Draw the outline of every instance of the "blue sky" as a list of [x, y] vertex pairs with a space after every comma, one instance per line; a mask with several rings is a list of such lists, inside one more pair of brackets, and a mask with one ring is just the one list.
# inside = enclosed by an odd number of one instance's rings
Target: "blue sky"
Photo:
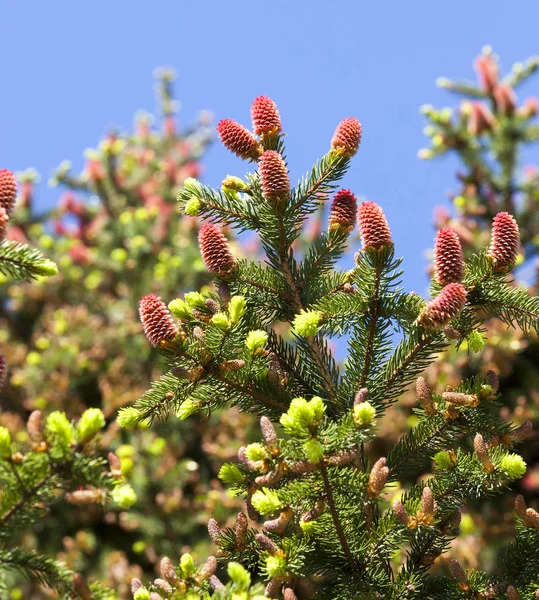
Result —
[[[362, 146], [343, 185], [383, 206], [393, 231], [398, 253], [405, 256], [407, 287], [425, 291], [424, 250], [432, 244], [432, 207], [446, 202], [446, 194], [454, 185], [455, 162], [448, 160], [424, 163], [417, 159], [417, 151], [424, 144], [423, 121], [417, 107], [426, 102], [441, 106], [455, 100], [433, 84], [438, 76], [473, 78], [472, 60], [486, 43], [492, 45], [506, 67], [539, 52], [537, 33], [539, 5], [536, 0], [506, 3], [480, 0], [376, 2], [346, 0], [333, 2], [280, 0], [271, 2], [233, 1], [184, 2], [180, 0], [95, 0], [91, 2], [19, 0], [3, 3], [0, 25], [0, 49], [4, 82], [0, 105], [0, 166], [16, 170], [33, 166], [43, 175], [38, 198], [49, 204], [58, 194], [45, 188], [49, 173], [63, 159], [71, 159], [76, 168], [82, 166], [82, 150], [95, 144], [112, 124], [127, 129], [137, 108], [153, 109], [152, 71], [155, 66], [170, 65], [178, 71], [177, 93], [182, 103], [181, 119], [187, 122], [202, 108], [212, 109], [217, 119], [230, 117], [249, 125], [249, 103], [259, 94], [269, 95], [278, 103], [287, 133], [287, 152], [294, 181], [327, 149], [335, 125], [345, 116], [357, 116], [365, 128]], [[217, 185], [226, 174], [241, 174], [245, 166], [216, 143], [205, 160], [205, 181]], [[539, 78], [520, 93], [539, 96]]]

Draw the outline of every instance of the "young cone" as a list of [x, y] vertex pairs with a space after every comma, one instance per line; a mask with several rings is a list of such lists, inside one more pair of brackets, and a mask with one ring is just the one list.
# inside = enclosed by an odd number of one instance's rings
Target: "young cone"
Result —
[[421, 312], [419, 319], [420, 324], [424, 326], [437, 328], [442, 327], [458, 316], [466, 304], [467, 293], [463, 286], [459, 283], [450, 283], [444, 287], [441, 291]]
[[358, 218], [359, 228], [364, 250], [372, 248], [377, 249], [393, 244], [389, 227], [386, 219], [381, 207], [371, 201], [363, 202], [359, 205]]
[[488, 253], [491, 259], [496, 272], [504, 272], [512, 268], [516, 260], [520, 244], [520, 237], [518, 225], [513, 216], [506, 212], [501, 212], [494, 216], [491, 235], [491, 241]]
[[471, 111], [468, 120], [468, 132], [473, 136], [481, 135], [484, 132], [490, 130], [494, 126], [495, 120], [490, 110], [484, 102], [473, 102], [471, 105]]
[[227, 239], [222, 232], [221, 228], [212, 223], [206, 223], [199, 229], [198, 240], [203, 260], [208, 271], [220, 277], [227, 277], [234, 271], [237, 265], [237, 260], [230, 250]]
[[475, 67], [482, 89], [491, 95], [498, 82], [498, 66], [495, 59], [490, 55], [480, 55], [475, 61]]
[[272, 202], [276, 202], [286, 199], [290, 193], [290, 182], [287, 168], [281, 154], [273, 150], [266, 150], [259, 159], [258, 167], [262, 191], [265, 197]]
[[500, 84], [495, 87], [494, 94], [496, 105], [498, 111], [508, 116], [512, 115], [517, 105], [517, 98], [514, 89], [505, 84]]
[[264, 96], [258, 96], [253, 102], [251, 106], [251, 115], [254, 132], [258, 135], [273, 135], [281, 132], [282, 128], [280, 115], [277, 107], [275, 103], [271, 98]]
[[437, 283], [443, 286], [455, 282], [460, 283], [464, 275], [464, 262], [462, 249], [458, 235], [452, 228], [446, 228], [438, 231], [435, 241], [434, 252], [434, 267], [435, 279]]
[[156, 294], [152, 293], [143, 297], [139, 304], [139, 314], [145, 335], [153, 346], [156, 347], [164, 341], [172, 340], [178, 334], [178, 330], [170, 313], [165, 303]]
[[225, 147], [238, 156], [243, 159], [256, 160], [260, 155], [262, 151], [260, 144], [254, 135], [244, 127], [232, 119], [224, 119], [219, 122], [217, 126], [218, 135]]
[[17, 192], [17, 184], [16, 179], [13, 173], [6, 169], [0, 169], [0, 207], [4, 208], [8, 216], [10, 216], [13, 210], [15, 204]]
[[345, 156], [350, 157], [354, 156], [357, 152], [360, 144], [362, 132], [362, 127], [359, 121], [353, 117], [348, 117], [341, 121], [335, 131], [331, 143], [332, 149]]
[[357, 201], [355, 196], [350, 190], [342, 189], [336, 193], [331, 205], [328, 222], [330, 230], [349, 232], [354, 228], [357, 214]]

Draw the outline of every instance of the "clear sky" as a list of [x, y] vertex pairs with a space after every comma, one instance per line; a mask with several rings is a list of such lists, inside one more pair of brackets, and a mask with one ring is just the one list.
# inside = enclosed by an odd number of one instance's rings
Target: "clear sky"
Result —
[[[457, 0], [442, 2], [419, 0], [271, 1], [95, 0], [7, 0], [1, 3], [0, 40], [3, 82], [0, 100], [0, 165], [17, 171], [33, 165], [43, 176], [38, 198], [49, 204], [58, 194], [45, 188], [50, 171], [64, 158], [81, 167], [83, 149], [94, 146], [111, 125], [129, 128], [136, 109], [153, 109], [152, 71], [155, 66], [172, 65], [178, 72], [177, 92], [182, 104], [181, 118], [187, 122], [202, 108], [212, 109], [217, 120], [228, 116], [249, 125], [249, 103], [259, 94], [269, 95], [278, 103], [287, 135], [287, 153], [294, 182], [327, 148], [335, 126], [344, 116], [358, 116], [364, 127], [363, 144], [343, 185], [381, 204], [389, 218], [399, 254], [406, 255], [407, 287], [425, 291], [424, 250], [432, 244], [431, 216], [434, 205], [446, 203], [446, 194], [454, 185], [455, 163], [449, 160], [423, 163], [416, 156], [424, 141], [420, 104], [445, 105], [455, 99], [433, 85], [438, 76], [473, 78], [472, 60], [486, 43], [492, 45], [506, 68], [538, 52], [539, 1], [535, 0], [506, 2], [490, 0]], [[241, 174], [245, 166], [216, 143], [205, 160], [205, 182], [218, 185], [225, 174]], [[532, 82], [520, 95], [539, 95], [539, 78]], [[537, 153], [526, 160], [539, 162]]]

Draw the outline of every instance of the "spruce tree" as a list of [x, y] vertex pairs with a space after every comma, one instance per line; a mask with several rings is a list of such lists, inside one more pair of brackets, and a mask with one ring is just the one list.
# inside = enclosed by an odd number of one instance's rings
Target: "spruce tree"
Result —
[[[280, 114], [271, 99], [259, 96], [252, 105], [253, 132], [230, 119], [219, 122], [219, 137], [229, 150], [257, 167], [244, 178], [231, 178], [218, 190], [189, 179], [179, 195], [179, 203], [208, 220], [200, 229], [199, 244], [206, 267], [215, 277], [217, 292], [192, 292], [166, 303], [152, 293], [141, 298], [140, 315], [148, 339], [171, 368], [132, 407], [121, 410], [118, 421], [124, 427], [153, 422], [174, 413], [181, 418], [233, 406], [260, 416], [260, 440], [239, 449], [237, 461], [224, 465], [219, 477], [245, 500], [245, 511], [238, 515], [235, 528], [222, 529], [214, 518], [207, 525], [219, 559], [227, 564], [231, 582], [224, 585], [216, 574], [217, 562], [212, 556], [200, 567], [185, 553], [177, 569], [166, 556], [161, 563], [161, 577], [149, 584], [132, 581], [135, 600], [167, 598], [437, 598], [535, 598], [539, 583], [539, 514], [519, 497], [516, 502], [517, 534], [496, 572], [471, 571], [453, 560], [450, 573], [432, 573], [432, 567], [458, 533], [460, 510], [468, 501], [497, 495], [526, 472], [526, 465], [515, 449], [531, 430], [528, 424], [518, 428], [498, 416], [504, 395], [495, 372], [463, 379], [457, 387], [430, 389], [421, 375], [439, 354], [479, 331], [492, 315], [527, 332], [539, 326], [539, 300], [511, 284], [510, 274], [517, 258], [519, 234], [517, 222], [506, 210], [494, 216], [490, 245], [464, 260], [458, 239], [450, 233], [439, 240], [430, 301], [403, 290], [400, 284], [401, 271], [384, 210], [372, 201], [358, 204], [351, 190], [336, 190], [360, 144], [361, 126], [355, 118], [344, 119], [336, 129], [328, 151], [292, 189], [286, 159]], [[415, 381], [417, 397], [416, 424], [382, 457], [371, 451], [379, 429], [391, 415], [390, 408]], [[221, 226], [256, 232], [265, 251], [265, 261], [238, 260], [231, 250]], [[327, 228], [300, 257], [293, 248], [307, 218], [332, 196]], [[335, 266], [357, 221], [362, 242], [350, 271]], [[337, 338], [347, 345], [346, 363], [339, 367], [329, 342]], [[414, 483], [401, 489], [399, 482], [413, 479]]]

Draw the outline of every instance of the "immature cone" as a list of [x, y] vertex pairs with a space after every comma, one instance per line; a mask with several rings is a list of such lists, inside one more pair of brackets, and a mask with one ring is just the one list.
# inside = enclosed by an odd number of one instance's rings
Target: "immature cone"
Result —
[[477, 101], [479, 102], [471, 102], [471, 110], [469, 115], [467, 128], [469, 133], [474, 136], [480, 135], [486, 131], [492, 129], [495, 123], [495, 119], [492, 113], [485, 103]]
[[39, 445], [43, 440], [43, 413], [39, 410], [34, 410], [30, 415], [27, 422], [27, 431], [30, 441], [35, 445]]
[[260, 426], [262, 434], [267, 445], [271, 447], [275, 445], [277, 441], [277, 435], [274, 427], [269, 418], [263, 415], [260, 420]]
[[331, 143], [332, 149], [345, 156], [350, 157], [354, 156], [357, 152], [360, 144], [362, 132], [362, 127], [359, 121], [353, 117], [348, 117], [341, 121], [338, 125], [334, 133]]
[[419, 318], [419, 323], [424, 326], [438, 328], [442, 327], [458, 316], [466, 304], [467, 293], [463, 286], [459, 283], [450, 283], [444, 287], [441, 291], [421, 312]]
[[262, 151], [261, 147], [256, 137], [244, 127], [232, 119], [224, 119], [219, 122], [217, 126], [217, 130], [221, 141], [225, 146], [229, 150], [241, 158], [255, 160], [259, 157]]
[[359, 205], [358, 216], [358, 223], [363, 246], [363, 250], [372, 248], [377, 249], [393, 244], [389, 227], [386, 219], [381, 207], [371, 201], [363, 202]]
[[349, 190], [343, 189], [337, 192], [331, 204], [328, 221], [330, 230], [349, 232], [354, 228], [357, 214], [357, 201], [355, 195]]
[[525, 500], [523, 496], [519, 494], [516, 496], [514, 506], [515, 506], [515, 510], [520, 518], [522, 519], [523, 523], [526, 527], [533, 526], [529, 519], [526, 513], [527, 507]]
[[508, 586], [506, 590], [506, 592], [508, 600], [519, 600], [519, 595], [515, 587], [513, 586]]
[[160, 562], [160, 573], [163, 578], [173, 585], [179, 578], [175, 570], [171, 560], [167, 557], [163, 557]]
[[7, 365], [5, 357], [6, 356], [0, 355], [0, 391], [4, 385], [6, 380], [7, 370]]
[[248, 528], [248, 520], [246, 516], [243, 512], [239, 512], [237, 516], [235, 530], [235, 545], [236, 549], [241, 550], [245, 549], [248, 540], [247, 536]]
[[424, 515], [428, 517], [434, 518], [436, 515], [438, 510], [436, 501], [434, 498], [433, 493], [431, 488], [427, 486], [423, 490], [422, 495], [421, 506], [421, 510]]
[[368, 486], [367, 490], [369, 497], [374, 499], [377, 498], [385, 486], [389, 475], [389, 469], [386, 465], [387, 461], [385, 457], [382, 457], [374, 464], [369, 475]]
[[515, 92], [511, 87], [505, 84], [498, 84], [494, 91], [494, 97], [498, 111], [509, 116], [512, 115], [516, 107], [517, 99]]
[[75, 589], [81, 600], [92, 600], [92, 593], [85, 579], [79, 573], [75, 573], [73, 577], [73, 584]]
[[282, 131], [282, 127], [279, 111], [275, 103], [271, 98], [264, 96], [258, 96], [253, 102], [251, 106], [251, 115], [254, 132], [258, 135], [273, 135]]
[[9, 218], [14, 208], [17, 194], [17, 182], [13, 173], [6, 169], [0, 169], [0, 207], [4, 208]]
[[497, 393], [499, 389], [499, 379], [497, 375], [494, 371], [490, 370], [488, 370], [486, 374], [486, 383], [491, 386], [493, 393]]
[[273, 150], [266, 150], [259, 159], [258, 168], [262, 191], [265, 197], [272, 202], [276, 202], [288, 198], [290, 191], [290, 182], [287, 167], [281, 154]]
[[464, 276], [464, 261], [462, 249], [458, 235], [452, 228], [446, 228], [438, 231], [435, 241], [434, 252], [434, 269], [435, 279], [437, 283], [443, 286], [455, 282], [460, 283]]
[[425, 411], [427, 415], [432, 415], [436, 413], [436, 406], [433, 401], [431, 391], [426, 381], [423, 377], [419, 377], [416, 381], [416, 394], [418, 402]]
[[139, 304], [139, 314], [145, 335], [152, 345], [156, 347], [165, 341], [171, 340], [178, 334], [178, 330], [175, 324], [171, 314], [166, 305], [157, 294], [152, 293], [143, 297]]
[[498, 81], [498, 66], [495, 59], [490, 55], [480, 55], [475, 61], [475, 67], [482, 89], [491, 94], [496, 86]]
[[283, 587], [283, 600], [298, 600], [298, 598], [293, 589], [289, 587], [285, 587], [284, 589]]
[[237, 266], [237, 259], [232, 253], [230, 249], [226, 238], [219, 227], [212, 223], [206, 223], [199, 229], [198, 240], [203, 260], [208, 271], [220, 277], [226, 277], [231, 275]]
[[410, 521], [410, 517], [403, 504], [400, 500], [395, 500], [393, 504], [393, 512], [395, 516], [399, 521], [405, 525], [408, 525]]
[[460, 564], [455, 558], [450, 561], [450, 568], [452, 573], [454, 577], [458, 583], [461, 590], [468, 590], [469, 588], [468, 579], [466, 574], [464, 570]]
[[488, 253], [491, 259], [496, 272], [504, 272], [510, 269], [514, 264], [517, 257], [520, 244], [520, 237], [518, 225], [513, 216], [506, 212], [501, 212], [494, 216], [491, 235], [491, 241]]
[[213, 518], [210, 518], [208, 522], [208, 527], [207, 525], [209, 535], [213, 542], [217, 543], [219, 540], [221, 535], [221, 531], [217, 521]]
[[475, 453], [478, 459], [486, 471], [492, 473], [495, 468], [490, 458], [487, 445], [482, 435], [477, 433], [474, 439], [474, 447]]
[[0, 206], [0, 240], [1, 242], [4, 238], [7, 227], [9, 221], [9, 217], [7, 212], [4, 207]]
[[528, 526], [534, 527], [539, 534], [539, 512], [532, 508], [526, 508], [526, 520], [525, 524]]
[[200, 570], [198, 574], [198, 577], [203, 580], [209, 579], [215, 572], [217, 568], [217, 559], [213, 556], [209, 556]]
[[279, 547], [269, 537], [262, 533], [259, 533], [254, 536], [256, 540], [263, 550], [268, 552], [272, 556], [277, 554], [279, 551]]

